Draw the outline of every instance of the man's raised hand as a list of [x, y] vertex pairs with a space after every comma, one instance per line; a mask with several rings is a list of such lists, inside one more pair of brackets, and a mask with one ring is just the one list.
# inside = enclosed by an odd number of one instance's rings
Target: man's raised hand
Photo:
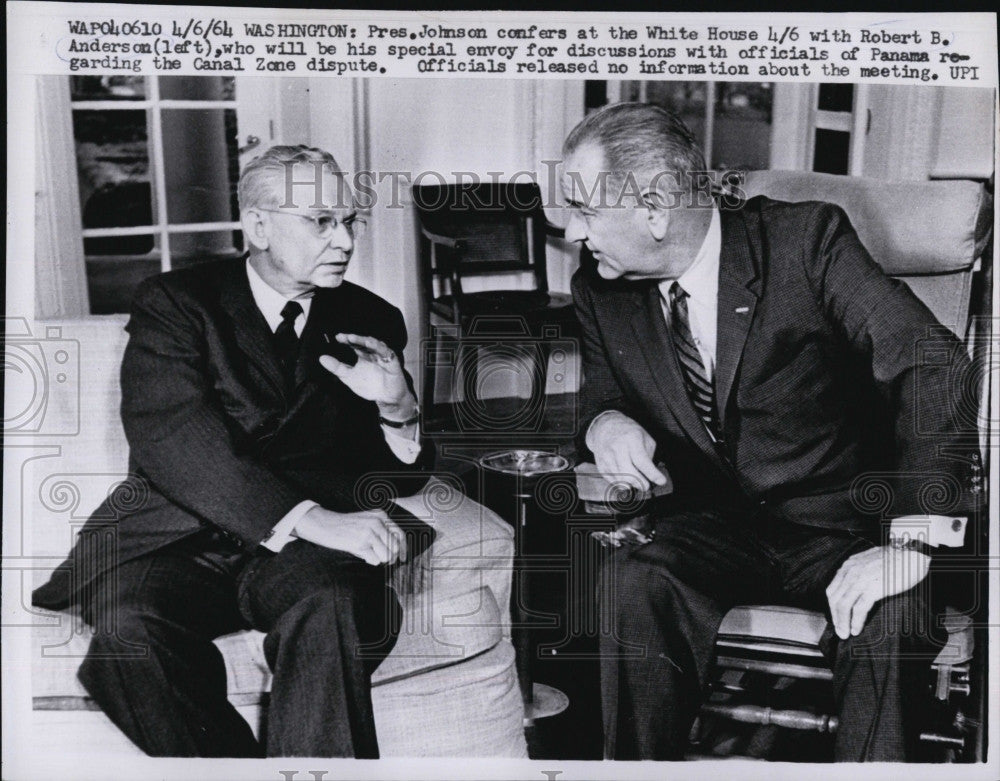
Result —
[[336, 376], [358, 396], [377, 403], [386, 411], [403, 410], [409, 405], [411, 411], [416, 405], [408, 388], [403, 370], [395, 353], [383, 342], [373, 337], [351, 334], [336, 334], [336, 340], [351, 347], [359, 360], [353, 367], [328, 355], [321, 356], [319, 360], [322, 366]]

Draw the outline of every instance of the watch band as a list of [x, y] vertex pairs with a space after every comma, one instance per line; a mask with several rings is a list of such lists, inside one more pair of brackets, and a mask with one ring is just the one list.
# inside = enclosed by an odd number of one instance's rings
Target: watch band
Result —
[[934, 559], [937, 548], [930, 545], [922, 539], [911, 537], [900, 537], [892, 536], [889, 541], [890, 546], [898, 550], [908, 550], [920, 552]]
[[380, 415], [379, 418], [380, 423], [391, 428], [400, 429], [416, 424], [420, 419], [420, 411], [418, 407], [411, 417], [402, 421], [398, 421], [387, 419]]

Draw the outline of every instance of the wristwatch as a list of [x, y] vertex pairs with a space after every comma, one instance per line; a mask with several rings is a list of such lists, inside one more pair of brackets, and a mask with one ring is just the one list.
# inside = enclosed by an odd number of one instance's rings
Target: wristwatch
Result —
[[888, 545], [895, 550], [909, 550], [919, 552], [933, 558], [938, 549], [919, 538], [907, 536], [902, 536], [890, 535]]
[[380, 424], [393, 428], [400, 429], [416, 424], [420, 419], [420, 412], [419, 405], [416, 405], [412, 416], [402, 421], [390, 420], [380, 415], [379, 420]]

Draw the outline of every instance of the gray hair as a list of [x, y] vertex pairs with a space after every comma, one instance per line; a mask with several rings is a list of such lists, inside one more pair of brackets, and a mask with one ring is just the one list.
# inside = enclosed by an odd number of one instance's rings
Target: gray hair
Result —
[[256, 207], [270, 209], [276, 208], [283, 202], [285, 193], [274, 186], [273, 174], [279, 172], [284, 176], [288, 175], [289, 167], [299, 163], [311, 163], [319, 168], [328, 167], [333, 173], [341, 174], [342, 170], [333, 155], [324, 150], [299, 144], [299, 145], [275, 145], [251, 161], [242, 171], [238, 186], [238, 198], [241, 211], [250, 208]]
[[706, 169], [705, 159], [692, 133], [677, 115], [656, 105], [633, 102], [625, 102], [608, 105], [584, 118], [569, 134], [563, 145], [564, 158], [577, 149], [591, 143], [596, 144], [603, 152], [609, 181], [619, 186], [626, 177], [642, 178], [647, 183], [664, 172], [676, 174], [685, 187], [705, 188], [702, 182], [707, 177], [690, 175]]

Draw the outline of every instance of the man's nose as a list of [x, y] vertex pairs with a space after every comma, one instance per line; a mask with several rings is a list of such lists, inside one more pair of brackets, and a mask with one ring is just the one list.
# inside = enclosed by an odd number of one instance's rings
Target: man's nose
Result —
[[571, 242], [583, 242], [587, 238], [585, 221], [582, 218], [576, 211], [572, 210], [569, 213], [569, 219], [565, 228], [565, 240]]
[[354, 238], [348, 226], [342, 222], [339, 222], [330, 237], [329, 242], [331, 247], [341, 250], [346, 253], [352, 252], [354, 244]]

